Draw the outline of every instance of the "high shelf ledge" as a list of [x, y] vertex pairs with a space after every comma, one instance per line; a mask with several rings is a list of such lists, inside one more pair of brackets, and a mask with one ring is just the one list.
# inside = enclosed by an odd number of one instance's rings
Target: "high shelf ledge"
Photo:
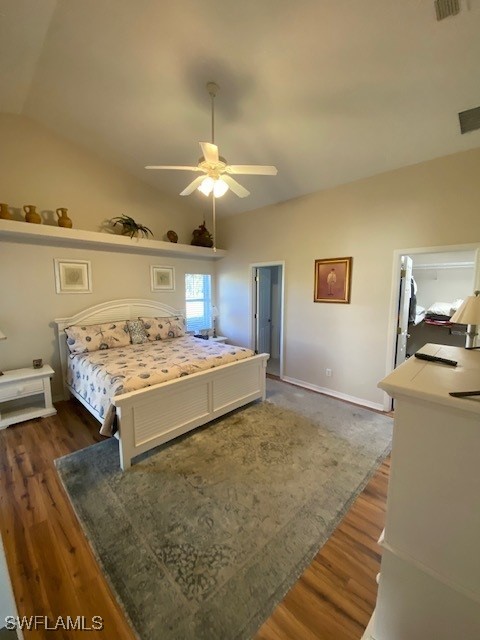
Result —
[[222, 259], [226, 254], [226, 250], [194, 246], [140, 238], [132, 238], [121, 235], [78, 229], [67, 229], [50, 225], [41, 225], [11, 220], [0, 220], [0, 240], [6, 240], [31, 244], [68, 247], [80, 247], [118, 252], [152, 254], [204, 259]]

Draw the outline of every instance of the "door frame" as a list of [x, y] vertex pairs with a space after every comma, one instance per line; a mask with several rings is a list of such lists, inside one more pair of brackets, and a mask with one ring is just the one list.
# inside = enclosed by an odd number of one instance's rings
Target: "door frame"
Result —
[[[475, 251], [474, 285], [473, 290], [480, 288], [480, 242], [472, 243], [449, 245], [410, 248], [394, 250], [393, 255], [392, 281], [391, 285], [390, 304], [387, 337], [386, 362], [386, 375], [389, 375], [393, 370], [395, 366], [395, 353], [397, 334], [397, 320], [399, 300], [400, 293], [398, 284], [400, 280], [401, 262], [401, 257], [405, 255], [410, 256], [417, 254], [440, 253], [444, 253], [460, 251]], [[390, 411], [391, 405], [391, 399], [389, 395], [384, 392], [384, 400], [383, 405], [385, 411]]]
[[284, 320], [285, 298], [285, 261], [280, 260], [276, 261], [250, 263], [249, 268], [249, 285], [250, 289], [249, 302], [250, 333], [249, 338], [249, 343], [252, 350], [255, 348], [255, 338], [256, 324], [255, 320], [256, 298], [256, 293], [254, 283], [255, 269], [262, 267], [281, 267], [281, 287], [280, 322], [280, 379], [283, 379], [284, 371]]

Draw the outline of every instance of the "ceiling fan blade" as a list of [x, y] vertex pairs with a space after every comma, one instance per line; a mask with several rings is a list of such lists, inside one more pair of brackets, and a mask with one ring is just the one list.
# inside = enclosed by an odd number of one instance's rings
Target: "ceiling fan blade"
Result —
[[227, 183], [230, 188], [237, 196], [242, 198], [250, 195], [250, 192], [246, 189], [234, 179], [228, 175], [223, 174], [220, 179]]
[[276, 166], [246, 165], [228, 165], [225, 170], [228, 173], [234, 174], [255, 175], [277, 175], [278, 172]]
[[152, 169], [156, 170], [159, 169], [174, 170], [195, 171], [201, 171], [201, 170], [197, 165], [196, 167], [192, 166], [183, 166], [155, 165], [151, 165], [149, 166], [145, 166], [145, 169]]
[[194, 179], [180, 194], [182, 196], [186, 196], [191, 194], [200, 185], [205, 178], [204, 174]]
[[206, 142], [200, 142], [201, 149], [204, 157], [207, 162], [213, 163], [217, 163], [219, 160], [218, 147], [214, 144]]

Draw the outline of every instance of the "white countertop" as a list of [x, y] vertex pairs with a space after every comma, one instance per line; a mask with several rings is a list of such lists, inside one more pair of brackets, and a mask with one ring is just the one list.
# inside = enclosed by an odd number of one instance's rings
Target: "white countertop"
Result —
[[378, 386], [394, 398], [405, 395], [435, 402], [467, 411], [480, 414], [480, 395], [467, 398], [452, 398], [448, 392], [480, 390], [480, 350], [468, 350], [462, 347], [456, 347], [429, 343], [423, 346], [419, 352], [457, 361], [457, 367], [450, 366], [443, 364], [421, 360], [412, 356], [381, 381]]

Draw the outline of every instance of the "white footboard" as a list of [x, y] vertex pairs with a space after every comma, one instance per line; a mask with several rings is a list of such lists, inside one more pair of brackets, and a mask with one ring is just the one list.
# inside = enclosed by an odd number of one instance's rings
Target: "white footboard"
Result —
[[262, 354], [148, 388], [113, 397], [113, 403], [116, 407], [119, 421], [120, 441], [120, 463], [122, 470], [130, 467], [132, 458], [248, 403], [257, 399], [265, 399], [266, 364], [268, 359], [268, 354]]

